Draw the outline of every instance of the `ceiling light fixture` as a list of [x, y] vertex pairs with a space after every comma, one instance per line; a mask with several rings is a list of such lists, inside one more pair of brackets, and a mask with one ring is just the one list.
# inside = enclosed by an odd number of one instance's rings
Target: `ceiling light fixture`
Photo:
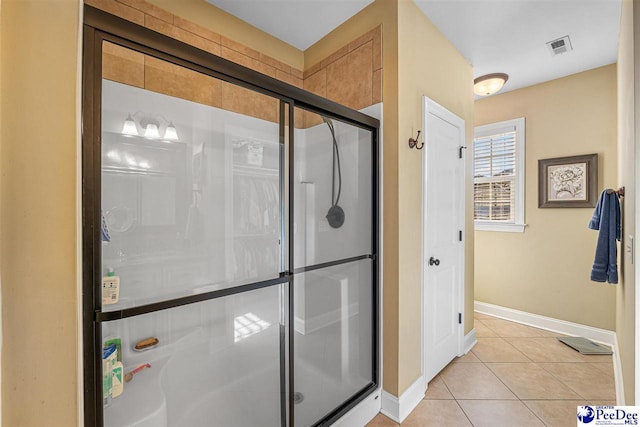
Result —
[[179, 141], [179, 137], [176, 127], [171, 120], [167, 120], [163, 115], [151, 115], [140, 112], [128, 115], [123, 124], [121, 133], [126, 136], [143, 136], [148, 139], [161, 139], [168, 142]]
[[135, 123], [130, 113], [125, 120], [123, 126], [122, 133], [123, 135], [132, 136], [138, 136], [139, 134]]
[[502, 89], [509, 77], [506, 73], [491, 73], [474, 79], [474, 94], [481, 96], [488, 96], [494, 94]]

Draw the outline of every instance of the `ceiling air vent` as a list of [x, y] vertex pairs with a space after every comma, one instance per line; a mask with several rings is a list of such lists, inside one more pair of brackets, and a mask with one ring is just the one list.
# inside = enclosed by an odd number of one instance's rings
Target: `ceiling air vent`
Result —
[[546, 43], [553, 57], [554, 56], [559, 55], [568, 52], [572, 50], [572, 46], [568, 35], [557, 39], [556, 39]]

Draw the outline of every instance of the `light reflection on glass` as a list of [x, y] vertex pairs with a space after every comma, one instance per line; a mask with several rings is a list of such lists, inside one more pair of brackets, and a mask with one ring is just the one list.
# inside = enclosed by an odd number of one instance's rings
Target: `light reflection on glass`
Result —
[[238, 316], [234, 319], [234, 342], [238, 342], [242, 340], [265, 330], [272, 324], [263, 320], [251, 312], [246, 314]]

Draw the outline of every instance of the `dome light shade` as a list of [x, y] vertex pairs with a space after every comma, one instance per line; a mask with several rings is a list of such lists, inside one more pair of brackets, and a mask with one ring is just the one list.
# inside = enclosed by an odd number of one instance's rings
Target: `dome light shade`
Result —
[[494, 73], [479, 77], [474, 80], [474, 94], [481, 96], [488, 96], [494, 94], [502, 89], [509, 77], [507, 74], [501, 73]]
[[173, 141], [177, 141], [179, 140], [176, 128], [173, 124], [174, 123], [170, 122], [166, 129], [164, 138], [167, 140]]
[[122, 132], [123, 135], [135, 136], [139, 136], [138, 131], [135, 123], [131, 115], [130, 113], [124, 122]]

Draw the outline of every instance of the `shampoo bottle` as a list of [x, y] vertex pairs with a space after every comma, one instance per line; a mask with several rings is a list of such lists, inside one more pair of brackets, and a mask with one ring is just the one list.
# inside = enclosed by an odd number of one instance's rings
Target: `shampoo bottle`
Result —
[[109, 268], [107, 276], [103, 277], [102, 282], [102, 305], [108, 305], [117, 303], [119, 299], [120, 278], [115, 275], [113, 268]]

